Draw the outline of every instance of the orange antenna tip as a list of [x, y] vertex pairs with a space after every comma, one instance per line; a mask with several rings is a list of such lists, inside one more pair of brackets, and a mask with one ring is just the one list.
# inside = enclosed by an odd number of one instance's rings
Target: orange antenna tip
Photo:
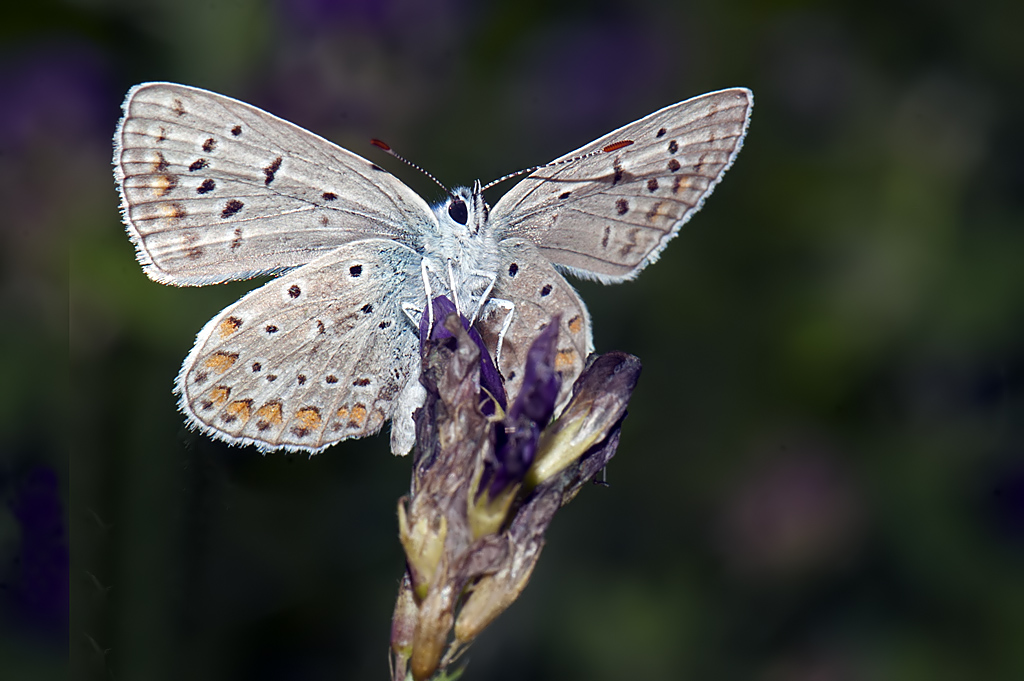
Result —
[[628, 140], [623, 140], [606, 146], [601, 150], [604, 152], [612, 152], [631, 145], [635, 142]]

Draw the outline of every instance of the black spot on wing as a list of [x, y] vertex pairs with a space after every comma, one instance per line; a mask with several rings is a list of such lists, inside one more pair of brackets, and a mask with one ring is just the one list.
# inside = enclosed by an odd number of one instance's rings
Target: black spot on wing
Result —
[[216, 140], [211, 137], [204, 141], [202, 145], [202, 150], [208, 153], [212, 151], [216, 146]]
[[196, 190], [198, 194], [206, 194], [214, 190], [216, 186], [214, 180], [210, 179], [205, 179]]
[[236, 137], [240, 136], [242, 133], [242, 129], [241, 125], [235, 125], [231, 130], [231, 134]]
[[278, 156], [266, 167], [262, 170], [265, 176], [265, 186], [269, 186], [274, 181], [276, 173], [280, 168], [282, 163], [282, 157]]
[[362, 265], [354, 265], [349, 268], [350, 276], [354, 278], [361, 276], [362, 272]]
[[191, 163], [189, 167], [189, 172], [194, 172], [204, 168], [208, 167], [208, 163], [205, 159], [201, 158]]
[[289, 297], [293, 298], [298, 298], [301, 294], [301, 290], [299, 286], [294, 284], [288, 288], [288, 293]]
[[324, 192], [322, 195], [322, 199], [326, 201], [333, 201], [338, 198], [336, 194], [332, 192]]
[[244, 205], [242, 202], [236, 199], [230, 199], [225, 205], [221, 213], [222, 218], [226, 219], [236, 214], [241, 211]]
[[612, 183], [613, 186], [623, 180], [625, 176], [625, 171], [621, 166], [618, 160], [616, 160], [613, 166], [614, 172]]

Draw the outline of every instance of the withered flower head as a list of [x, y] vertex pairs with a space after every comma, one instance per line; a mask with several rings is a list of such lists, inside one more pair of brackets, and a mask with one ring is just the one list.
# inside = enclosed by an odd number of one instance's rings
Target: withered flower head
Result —
[[551, 420], [561, 384], [561, 377], [554, 369], [558, 335], [558, 319], [556, 318], [540, 333], [528, 351], [522, 387], [506, 417], [499, 423], [495, 423], [495, 458], [486, 462], [482, 481], [487, 485], [479, 490], [478, 495], [485, 493], [493, 499], [511, 486], [521, 482], [534, 460], [541, 429]]
[[[463, 329], [467, 331], [469, 336], [480, 349], [480, 381], [482, 389], [504, 410], [506, 406], [506, 395], [500, 375], [486, 348], [484, 341], [476, 329], [471, 327], [467, 318], [459, 314]], [[428, 329], [430, 323], [427, 311], [422, 314], [419, 325], [420, 348], [421, 358], [424, 354], [426, 343], [431, 340], [438, 341], [454, 336], [441, 322], [451, 314], [458, 314], [457, 309], [453, 302], [444, 296], [438, 296], [432, 301], [434, 325], [432, 329]], [[493, 414], [495, 404], [486, 402], [483, 407], [486, 414]]]
[[393, 677], [421, 680], [447, 668], [486, 626], [512, 603], [526, 586], [544, 543], [544, 534], [556, 510], [570, 500], [614, 455], [625, 410], [640, 371], [639, 360], [622, 352], [593, 356], [574, 385], [571, 400], [552, 422], [561, 377], [554, 367], [558, 334], [557, 318], [540, 332], [527, 354], [523, 385], [506, 413], [504, 388], [483, 343], [446, 298], [434, 299], [434, 329], [421, 322], [422, 381], [428, 396], [416, 416], [417, 444], [410, 495], [398, 502], [400, 537], [407, 559], [407, 571], [400, 588], [392, 625]]

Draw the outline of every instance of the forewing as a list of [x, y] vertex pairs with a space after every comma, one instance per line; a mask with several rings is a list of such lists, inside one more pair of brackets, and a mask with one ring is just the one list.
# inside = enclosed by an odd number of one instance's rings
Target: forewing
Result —
[[[514, 237], [499, 244], [502, 263], [492, 294], [492, 298], [510, 301], [515, 305], [512, 320], [501, 348], [500, 369], [510, 401], [514, 400], [521, 386], [527, 352], [541, 330], [551, 322], [555, 315], [560, 315], [559, 334], [555, 366], [562, 375], [562, 382], [558, 403], [563, 404], [570, 396], [572, 384], [581, 372], [587, 357], [593, 350], [590, 316], [583, 302], [572, 287], [539, 252], [531, 241]], [[507, 311], [492, 306], [493, 311], [477, 324], [488, 348], [494, 348]]]
[[396, 178], [374, 164], [307, 131], [245, 103], [204, 90], [170, 83], [147, 83], [132, 88], [123, 104], [124, 114], [115, 136], [114, 171], [121, 194], [123, 217], [145, 271], [155, 281], [179, 285], [202, 285], [285, 270], [308, 262], [348, 241], [385, 236], [415, 247], [418, 233], [435, 228], [436, 220], [425, 202]]
[[[753, 100], [750, 90], [738, 88], [709, 93], [665, 108], [621, 128], [552, 162], [569, 159], [593, 152], [599, 152], [587, 158], [535, 171], [499, 200], [491, 215], [500, 237], [518, 236], [532, 240], [544, 256], [561, 268], [576, 275], [609, 283], [630, 279], [656, 258], [668, 242], [698, 209], [736, 157], [745, 136]], [[626, 141], [633, 143], [601, 154], [602, 149]]]
[[338, 441], [375, 433], [394, 413], [399, 395], [409, 380], [416, 380], [419, 360], [417, 335], [401, 309], [401, 303], [417, 300], [420, 256], [395, 242], [377, 239], [352, 242], [264, 285], [221, 312], [203, 328], [178, 377], [176, 388], [182, 409], [192, 426], [232, 444], [253, 444], [263, 450], [283, 449], [316, 452]]

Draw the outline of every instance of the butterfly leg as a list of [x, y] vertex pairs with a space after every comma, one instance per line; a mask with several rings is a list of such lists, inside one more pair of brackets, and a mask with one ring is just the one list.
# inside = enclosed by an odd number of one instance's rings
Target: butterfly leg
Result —
[[429, 280], [429, 259], [423, 258], [421, 261], [421, 273], [426, 299], [426, 305], [428, 309], [428, 336], [433, 326], [433, 307], [431, 303], [432, 296], [431, 293], [431, 288]]
[[[421, 261], [421, 273], [428, 312], [428, 328], [431, 333], [434, 324], [433, 305], [432, 303], [433, 297], [429, 276], [432, 271], [435, 275], [440, 276], [434, 263], [430, 258], [424, 257]], [[449, 274], [452, 269], [449, 262]], [[456, 308], [458, 304], [456, 300]]]
[[452, 295], [453, 301], [457, 311], [461, 315], [464, 313], [458, 297], [458, 288], [456, 284], [452, 262], [451, 260], [447, 260], [447, 271], [449, 283], [449, 289]]
[[417, 308], [413, 303], [403, 302], [401, 305], [402, 310], [413, 325], [418, 328], [423, 310], [422, 308]]
[[512, 322], [514, 316], [515, 304], [511, 301], [498, 298], [493, 298], [486, 301], [486, 307], [492, 310], [498, 309], [506, 312], [498, 337], [495, 354], [495, 366], [500, 370], [500, 364], [501, 354], [504, 338]]
[[470, 321], [470, 326], [477, 320], [489, 298], [497, 279], [497, 273], [492, 271], [474, 270], [470, 270], [468, 274], [483, 278], [487, 282], [483, 292], [479, 297], [479, 300]]

